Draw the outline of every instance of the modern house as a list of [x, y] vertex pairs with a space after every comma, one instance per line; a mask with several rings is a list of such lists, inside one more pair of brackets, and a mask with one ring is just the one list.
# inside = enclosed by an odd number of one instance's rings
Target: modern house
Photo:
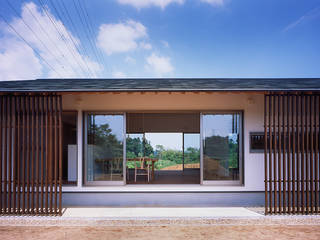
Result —
[[[0, 208], [2, 214], [60, 214], [63, 206], [89, 205], [94, 206], [146, 206], [150, 205], [169, 206], [265, 206], [265, 214], [287, 213], [292, 214], [320, 213], [319, 193], [320, 103], [320, 79], [40, 79], [24, 81], [0, 81], [0, 161], [1, 197]], [[162, 134], [179, 134], [182, 148], [179, 154], [175, 152], [178, 164], [172, 165], [167, 159], [161, 147], [156, 148], [151, 146], [147, 136]], [[140, 169], [145, 170], [144, 175], [137, 174]]]

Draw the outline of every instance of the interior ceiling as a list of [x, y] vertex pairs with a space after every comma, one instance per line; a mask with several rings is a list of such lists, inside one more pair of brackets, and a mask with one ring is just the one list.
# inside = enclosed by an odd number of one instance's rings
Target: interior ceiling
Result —
[[126, 118], [127, 129], [127, 133], [133, 133], [156, 132], [173, 132], [196, 133], [200, 133], [200, 113], [127, 113]]

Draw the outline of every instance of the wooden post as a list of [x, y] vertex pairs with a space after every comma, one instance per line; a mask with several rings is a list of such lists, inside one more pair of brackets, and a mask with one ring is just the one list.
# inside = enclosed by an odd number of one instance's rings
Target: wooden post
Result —
[[311, 213], [314, 213], [314, 197], [313, 193], [314, 193], [313, 187], [314, 183], [314, 177], [313, 173], [314, 169], [314, 154], [313, 156], [314, 150], [314, 146], [313, 142], [314, 138], [313, 125], [314, 124], [313, 119], [313, 115], [316, 113], [313, 113], [314, 97], [315, 96], [310, 96], [309, 113], [310, 119], [309, 117], [310, 136], [310, 159], [309, 157], [310, 166], [309, 164], [310, 170], [310, 177], [309, 181], [310, 191], [311, 196], [310, 197], [310, 209]]
[[[268, 96], [266, 94], [264, 97], [264, 140], [265, 138], [264, 145], [264, 161], [265, 173], [264, 171], [265, 177], [265, 212], [267, 215], [269, 207], [268, 202], [268, 194], [267, 190], [268, 188], [268, 180], [267, 157], [267, 150], [268, 152], [267, 143], [268, 139], [267, 130], [268, 129], [267, 122], [267, 100]], [[234, 126], [234, 122], [232, 125]]]
[[281, 197], [282, 195], [281, 176], [281, 136], [281, 122], [280, 118], [281, 114], [281, 102], [282, 96], [280, 95], [278, 95], [277, 118], [277, 129], [278, 143], [277, 147], [278, 157], [277, 161], [278, 167], [278, 176], [277, 180], [278, 190], [278, 213], [281, 213], [282, 211]]
[[0, 121], [0, 170], [1, 168], [0, 173], [0, 214], [3, 212], [4, 206], [2, 199], [3, 199], [4, 191], [3, 186], [2, 173], [4, 168], [3, 167], [3, 150], [2, 146], [4, 141], [3, 140], [3, 136], [2, 132], [3, 128], [3, 96], [0, 96], [0, 114], [1, 112]]
[[16, 184], [16, 169], [17, 171], [16, 164], [17, 160], [16, 158], [16, 154], [17, 138], [17, 134], [16, 129], [17, 131], [16, 122], [16, 97], [13, 97], [12, 100], [12, 127], [11, 131], [13, 134], [12, 153], [12, 168], [13, 174], [12, 178], [13, 186], [12, 185], [13, 196], [12, 213], [16, 213], [17, 209], [16, 199], [17, 195]]
[[4, 151], [3, 155], [4, 165], [3, 170], [4, 168], [4, 213], [8, 213], [8, 205], [7, 186], [7, 143], [7, 130], [8, 126], [7, 119], [7, 96], [4, 96], [3, 106], [4, 132]]
[[30, 97], [30, 107], [31, 123], [30, 130], [31, 128], [31, 133], [29, 141], [30, 142], [30, 146], [31, 154], [30, 152], [31, 160], [31, 214], [34, 214], [34, 200], [35, 202], [34, 193], [34, 157], [35, 159], [34, 150], [35, 145], [34, 138], [34, 116], [35, 108], [34, 110], [35, 105], [34, 104], [34, 96]]
[[10, 95], [8, 98], [7, 105], [7, 116], [8, 122], [7, 120], [8, 136], [8, 140], [7, 144], [8, 152], [8, 159], [7, 157], [8, 165], [8, 170], [7, 168], [8, 174], [8, 185], [7, 189], [8, 193], [8, 213], [12, 213], [12, 189], [12, 145], [12, 101], [11, 103], [12, 99]]
[[53, 212], [53, 195], [54, 187], [53, 171], [54, 165], [53, 160], [54, 162], [53, 155], [54, 150], [53, 147], [54, 137], [53, 133], [54, 129], [53, 119], [53, 96], [49, 96], [48, 98], [49, 102], [49, 143], [49, 174], [50, 192], [50, 211], [51, 215]]
[[296, 212], [300, 212], [300, 207], [301, 203], [300, 198], [300, 178], [301, 160], [301, 152], [302, 152], [300, 143], [301, 143], [302, 136], [301, 125], [301, 117], [302, 113], [301, 109], [302, 103], [302, 99], [300, 95], [297, 95], [296, 102], [296, 114], [297, 134], [297, 158], [296, 169], [297, 177], [295, 182], [296, 186]]
[[62, 166], [63, 168], [62, 161], [62, 124], [62, 98], [60, 95], [58, 100], [59, 108], [58, 106], [59, 112], [59, 214], [62, 215]]
[[319, 109], [320, 102], [319, 95], [316, 95], [315, 97], [314, 112], [314, 127], [315, 143], [314, 141], [315, 149], [314, 157], [315, 163], [315, 172], [314, 170], [315, 178], [315, 183], [314, 185], [315, 189], [315, 213], [319, 213], [319, 175], [320, 171], [319, 162], [319, 150], [318, 152], [319, 146], [319, 115], [320, 111], [318, 111]]
[[59, 158], [58, 137], [58, 124], [57, 113], [58, 115], [57, 106], [58, 108], [57, 101], [58, 96], [54, 96], [54, 105], [53, 103], [54, 109], [54, 152], [54, 187], [55, 185], [54, 194], [54, 213], [57, 214], [58, 212], [57, 203], [58, 181], [58, 162]]
[[269, 211], [270, 215], [272, 212], [272, 208], [273, 210], [274, 205], [272, 201], [273, 184], [272, 179], [272, 157], [273, 151], [272, 153], [273, 145], [273, 135], [272, 124], [271, 120], [272, 120], [271, 116], [272, 112], [272, 106], [273, 96], [269, 95], [269, 106], [268, 113], [269, 111], [268, 118], [269, 137], [269, 205], [270, 203]]
[[282, 186], [283, 190], [282, 192], [283, 196], [282, 197], [283, 202], [282, 207], [282, 213], [286, 213], [287, 211], [286, 195], [287, 191], [286, 185], [287, 181], [286, 170], [286, 153], [287, 155], [286, 146], [286, 140], [285, 123], [285, 119], [286, 113], [288, 109], [285, 108], [285, 100], [289, 99], [288, 98], [286, 95], [282, 96], [282, 129], [281, 133], [282, 139], [282, 147], [283, 151], [282, 156], [282, 165], [283, 169], [282, 176]]
[[49, 160], [48, 162], [49, 156], [49, 135], [48, 137], [49, 129], [48, 120], [49, 116], [48, 109], [48, 96], [45, 96], [45, 170], [46, 168], [45, 175], [45, 211], [48, 215], [48, 203], [49, 179]]
[[45, 213], [44, 210], [44, 203], [45, 179], [46, 174], [45, 173], [45, 150], [44, 152], [45, 144], [45, 134], [44, 129], [45, 129], [44, 125], [45, 119], [45, 102], [44, 96], [41, 96], [40, 99], [40, 127], [41, 131], [40, 136], [41, 158], [41, 213]]
[[36, 207], [35, 211], [38, 215], [39, 211], [39, 183], [40, 185], [39, 176], [40, 176], [39, 171], [39, 152], [40, 148], [39, 135], [39, 127], [40, 129], [39, 120], [39, 104], [40, 98], [38, 97], [36, 98], [35, 99], [35, 116], [36, 114], [35, 121], [35, 126], [36, 130], [35, 137], [35, 152], [36, 170], [36, 175], [35, 179], [36, 183]]
[[[291, 162], [291, 168], [292, 178], [288, 179], [290, 180], [289, 185], [291, 185], [291, 189], [292, 191], [291, 196], [291, 211], [289, 211], [289, 213], [293, 212], [294, 214], [295, 208], [295, 194], [296, 190], [295, 181], [295, 168], [297, 160], [296, 155], [296, 147], [295, 143], [296, 143], [298, 129], [295, 127], [296, 123], [295, 121], [297, 118], [297, 114], [295, 106], [296, 100], [296, 96], [292, 96], [291, 103], [291, 116], [290, 133], [292, 141], [292, 161], [289, 156], [288, 162], [289, 166]], [[290, 139], [290, 138], [289, 136], [289, 142], [288, 144], [290, 149], [291, 144]], [[290, 175], [290, 170], [289, 173]]]

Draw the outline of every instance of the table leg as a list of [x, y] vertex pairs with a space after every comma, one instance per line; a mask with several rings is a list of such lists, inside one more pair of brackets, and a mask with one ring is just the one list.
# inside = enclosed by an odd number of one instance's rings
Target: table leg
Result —
[[152, 179], [154, 182], [154, 161], [152, 161]]

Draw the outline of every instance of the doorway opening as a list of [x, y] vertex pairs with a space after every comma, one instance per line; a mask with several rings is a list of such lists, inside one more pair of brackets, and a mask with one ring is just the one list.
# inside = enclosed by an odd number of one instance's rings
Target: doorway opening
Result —
[[126, 118], [126, 170], [127, 174], [126, 179], [126, 184], [200, 184], [200, 113], [127, 113]]

